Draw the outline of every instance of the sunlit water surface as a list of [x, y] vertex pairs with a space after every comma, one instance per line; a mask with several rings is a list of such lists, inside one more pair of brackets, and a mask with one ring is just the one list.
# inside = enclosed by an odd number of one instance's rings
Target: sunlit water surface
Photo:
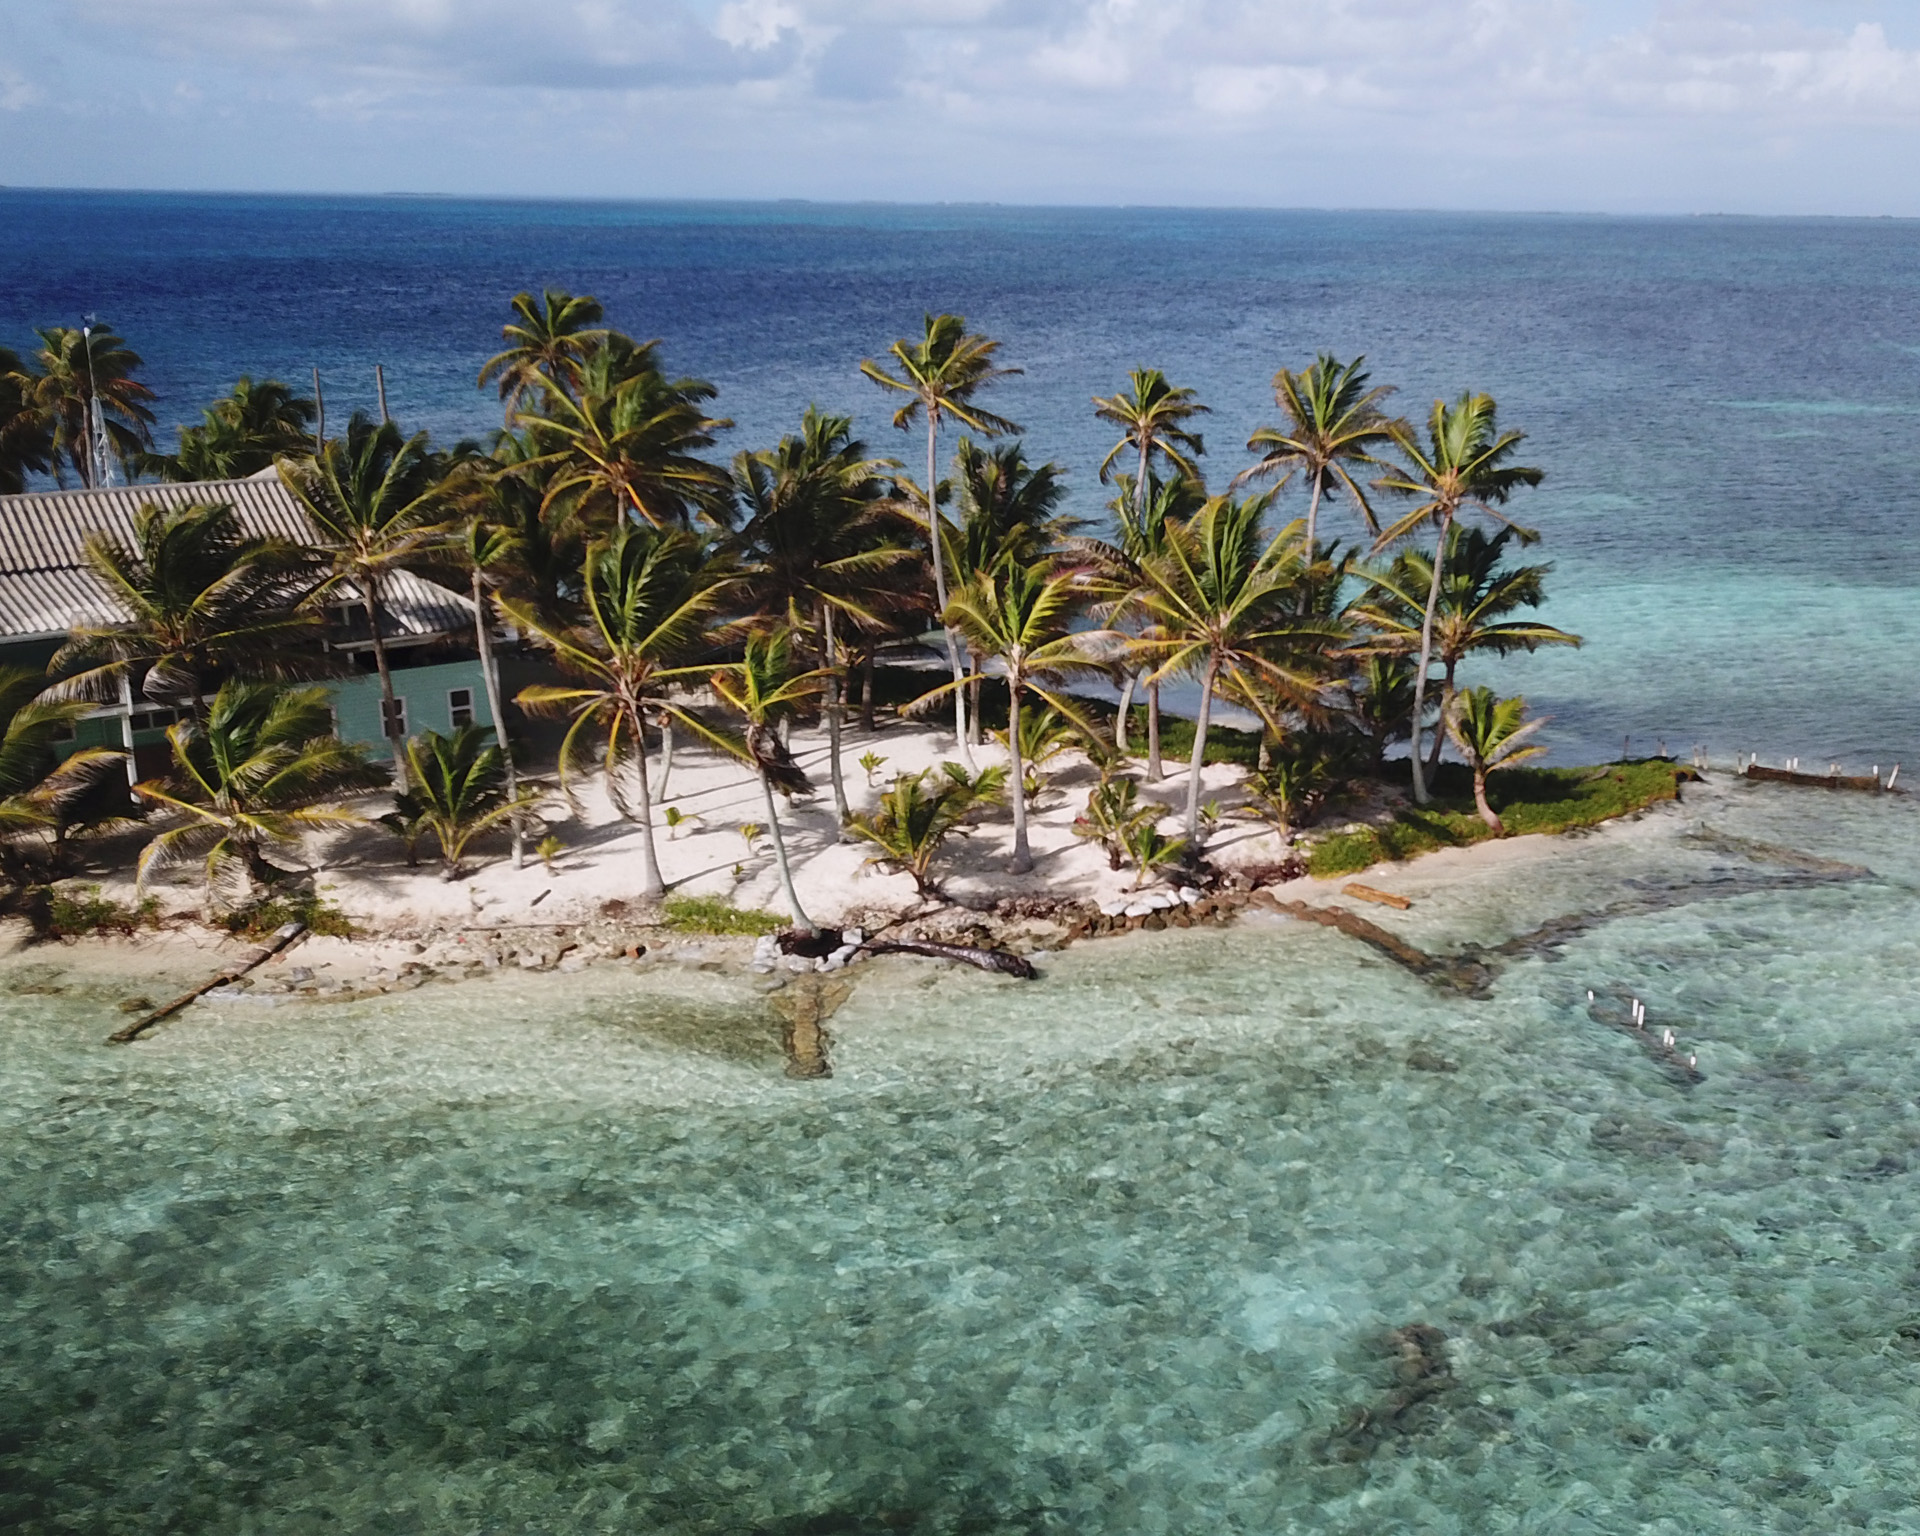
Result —
[[[1676, 834], [1695, 824], [1871, 865], [1871, 880], [1695, 901], [1601, 925], [1553, 958], [1515, 961], [1481, 1002], [1440, 993], [1337, 934], [1276, 921], [1075, 947], [1030, 985], [903, 962], [876, 963], [833, 1024], [835, 1078], [788, 1081], [766, 1004], [748, 976], [682, 969], [485, 981], [340, 1008], [199, 1008], [130, 1050], [98, 1045], [127, 979], [87, 980], [44, 952], [8, 963], [0, 1105], [0, 1525], [32, 1532], [1385, 1532], [1724, 1533], [1920, 1530], [1920, 1198], [1919, 812], [1902, 803], [1761, 790], [1721, 794], [1419, 903], [1404, 930], [1437, 949], [1669, 883], [1698, 890], [1746, 861]], [[1633, 991], [1699, 1055], [1704, 1083], [1680, 1087], [1635, 1039], [1588, 1017], [1587, 987]], [[1445, 1332], [1452, 1380], [1396, 1418], [1393, 1329], [1418, 1321]]]

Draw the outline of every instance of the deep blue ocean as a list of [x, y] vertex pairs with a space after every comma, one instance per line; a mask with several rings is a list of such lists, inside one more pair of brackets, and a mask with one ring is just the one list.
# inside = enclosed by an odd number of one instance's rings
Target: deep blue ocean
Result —
[[102, 315], [141, 351], [161, 400], [162, 440], [244, 371], [302, 381], [319, 366], [331, 420], [373, 405], [373, 364], [384, 363], [394, 415], [443, 437], [482, 434], [498, 422], [497, 402], [473, 384], [516, 290], [550, 284], [597, 294], [622, 330], [664, 339], [668, 365], [719, 385], [729, 451], [771, 441], [811, 402], [855, 412], [874, 445], [911, 456], [918, 441], [892, 432], [884, 400], [855, 370], [932, 309], [961, 311], [1025, 370], [994, 402], [1026, 427], [1030, 454], [1070, 466], [1078, 510], [1096, 514], [1106, 497], [1093, 472], [1109, 441], [1087, 403], [1141, 364], [1157, 366], [1212, 404], [1208, 465], [1218, 485], [1246, 464], [1245, 436], [1272, 413], [1268, 379], [1322, 349], [1365, 354], [1409, 416], [1465, 389], [1491, 391], [1549, 478], [1519, 509], [1555, 565], [1548, 618], [1588, 637], [1583, 651], [1522, 657], [1479, 674], [1555, 716], [1549, 735], [1561, 761], [1690, 744], [1860, 766], [1920, 757], [1920, 704], [1911, 680], [1920, 627], [1912, 570], [1920, 539], [1920, 224], [1913, 222], [782, 204], [600, 204], [5, 191], [0, 199], [0, 342], [24, 350], [34, 327]]

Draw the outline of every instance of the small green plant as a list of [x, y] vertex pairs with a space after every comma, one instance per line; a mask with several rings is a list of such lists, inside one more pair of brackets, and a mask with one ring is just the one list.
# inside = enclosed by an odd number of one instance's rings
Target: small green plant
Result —
[[1153, 873], [1180, 860], [1188, 847], [1185, 838], [1166, 838], [1150, 823], [1133, 828], [1126, 840], [1126, 852], [1136, 871], [1136, 878], [1132, 889], [1139, 890]]
[[788, 926], [787, 920], [776, 914], [756, 909], [737, 907], [720, 898], [696, 896], [672, 896], [664, 903], [664, 920], [667, 927], [677, 932], [756, 936], [780, 931]]
[[750, 820], [738, 824], [737, 831], [744, 842], [750, 856], [757, 853], [757, 841], [765, 833], [765, 827], [761, 824]]
[[404, 839], [409, 866], [417, 864], [417, 846], [426, 833], [433, 835], [441, 851], [444, 881], [459, 877], [466, 848], [483, 833], [517, 815], [528, 813], [539, 796], [537, 790], [523, 787], [513, 799], [507, 795], [506, 762], [489, 729], [469, 724], [446, 736], [429, 730], [408, 740], [405, 749], [409, 786], [395, 796], [396, 810], [379, 819]]
[[102, 895], [99, 885], [52, 887], [48, 908], [48, 931], [52, 936], [66, 938], [109, 932], [130, 934], [142, 927], [153, 927], [157, 921], [158, 903], [156, 898], [146, 897], [131, 907]]
[[683, 812], [676, 807], [668, 806], [663, 810], [663, 818], [668, 829], [670, 840], [676, 838], [682, 828], [689, 827], [703, 819], [696, 813]]
[[1141, 826], [1151, 826], [1161, 814], [1157, 806], [1141, 804], [1138, 799], [1138, 782], [1130, 776], [1117, 775], [1102, 780], [1090, 793], [1087, 806], [1071, 825], [1074, 835], [1100, 844], [1106, 851], [1111, 869], [1120, 870], [1126, 855], [1129, 839]]
[[874, 844], [878, 851], [867, 862], [909, 874], [922, 898], [939, 894], [931, 869], [947, 839], [960, 829], [973, 810], [995, 802], [1004, 794], [1008, 770], [998, 765], [972, 776], [959, 763], [947, 762], [938, 773], [931, 770], [899, 775], [873, 814], [853, 817], [848, 828], [854, 835]]
[[298, 922], [317, 935], [351, 938], [355, 931], [348, 915], [319, 894], [304, 894], [265, 899], [230, 912], [221, 919], [230, 934], [262, 940], [287, 923]]
[[536, 846], [535, 853], [541, 859], [548, 873], [552, 875], [555, 871], [555, 860], [564, 849], [564, 845], [556, 835], [549, 834]]
[[866, 773], [869, 788], [877, 787], [876, 778], [878, 771], [889, 759], [885, 756], [869, 750], [858, 759], [858, 764]]

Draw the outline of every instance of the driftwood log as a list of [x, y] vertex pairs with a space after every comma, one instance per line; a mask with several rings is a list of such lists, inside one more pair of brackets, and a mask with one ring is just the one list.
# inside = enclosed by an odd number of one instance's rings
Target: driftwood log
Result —
[[952, 960], [971, 965], [983, 970], [1027, 980], [1036, 979], [1036, 970], [1026, 958], [1004, 950], [920, 940], [869, 940], [861, 947], [869, 953], [900, 953]]
[[292, 922], [277, 928], [266, 942], [243, 955], [237, 964], [230, 966], [201, 985], [109, 1036], [106, 1043], [113, 1044], [131, 1043], [156, 1024], [183, 1009], [202, 995], [221, 985], [230, 984], [284, 950], [307, 932], [304, 924]]
[[1749, 780], [1874, 793], [1886, 792], [1886, 787], [1877, 774], [1869, 775], [1815, 774], [1763, 767], [1757, 764], [1749, 764], [1744, 775]]

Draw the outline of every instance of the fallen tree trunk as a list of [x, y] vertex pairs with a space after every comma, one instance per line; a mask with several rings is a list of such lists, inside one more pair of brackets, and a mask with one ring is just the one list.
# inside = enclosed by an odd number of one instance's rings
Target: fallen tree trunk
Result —
[[275, 930], [265, 943], [243, 956], [238, 964], [229, 967], [200, 986], [109, 1036], [106, 1043], [113, 1044], [130, 1043], [156, 1024], [183, 1009], [201, 996], [219, 986], [232, 983], [282, 951], [306, 933], [305, 924], [290, 922]]
[[903, 953], [952, 960], [971, 965], [983, 970], [1028, 980], [1035, 979], [1037, 974], [1032, 964], [1023, 957], [1004, 950], [917, 940], [871, 940], [862, 946], [868, 953]]
[[1886, 787], [1877, 775], [1812, 774], [1796, 771], [1763, 767], [1757, 764], [1749, 764], [1744, 775], [1748, 780], [1875, 793], [1884, 792]]

